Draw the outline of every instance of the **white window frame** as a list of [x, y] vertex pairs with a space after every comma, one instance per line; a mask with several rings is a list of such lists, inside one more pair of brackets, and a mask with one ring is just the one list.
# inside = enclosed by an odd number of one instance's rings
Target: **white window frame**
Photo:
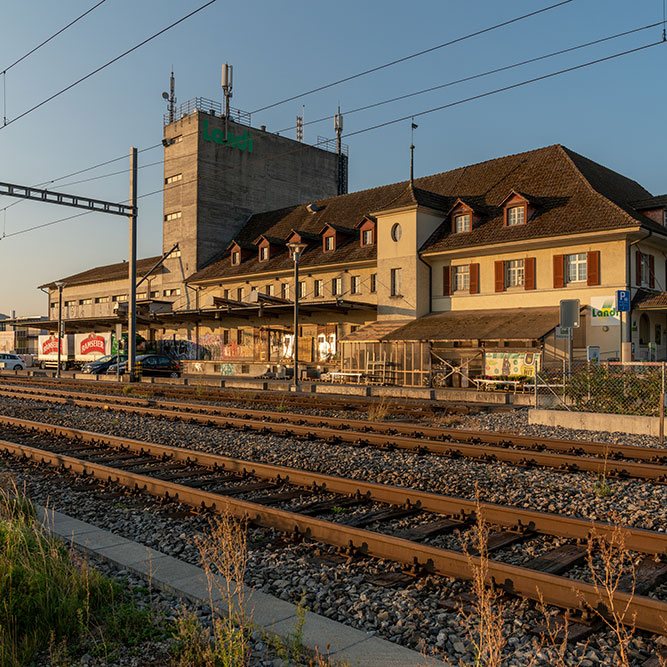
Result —
[[470, 287], [470, 264], [454, 266], [453, 292], [463, 291], [469, 291]]
[[371, 229], [367, 229], [362, 231], [362, 245], [366, 246], [373, 245], [373, 230]]
[[640, 257], [641, 273], [641, 286], [650, 286], [650, 255], [648, 254], [641, 253]]
[[239, 265], [240, 263], [240, 251], [233, 251], [232, 254], [232, 264], [235, 265]]
[[523, 259], [518, 259], [512, 260], [505, 261], [505, 288], [524, 287], [525, 283], [525, 264]]
[[521, 205], [509, 207], [507, 213], [507, 226], [513, 226], [523, 224], [525, 223], [525, 206]]
[[587, 252], [570, 254], [565, 256], [565, 284], [587, 282]]
[[182, 173], [178, 173], [170, 176], [165, 179], [165, 184], [170, 184], [182, 180]]
[[267, 296], [274, 296], [274, 285], [271, 283], [265, 286], [265, 292]]
[[307, 289], [306, 285], [306, 281], [299, 281], [298, 286], [298, 297], [299, 299], [303, 299], [305, 297]]
[[459, 214], [455, 216], [455, 233], [467, 232], [471, 230], [471, 215], [468, 213], [464, 214]]
[[341, 296], [343, 293], [343, 285], [341, 277], [332, 278], [331, 284], [332, 296]]
[[260, 261], [267, 261], [269, 257], [269, 247], [267, 246], [261, 246], [259, 250], [259, 257]]
[[290, 287], [289, 283], [281, 283], [281, 298], [286, 299], [286, 300], [290, 298]]
[[376, 273], [372, 273], [369, 280], [370, 286], [370, 292], [372, 293], [376, 293], [377, 287], [377, 275]]
[[351, 283], [350, 294], [359, 294], [361, 291], [360, 286], [361, 288], [361, 279], [359, 275], [351, 276]]
[[390, 271], [390, 296], [403, 296], [401, 291], [402, 287], [401, 280], [401, 268], [392, 268]]
[[323, 297], [324, 285], [322, 279], [315, 279], [313, 283], [313, 297]]
[[165, 221], [171, 221], [176, 219], [180, 219], [182, 217], [182, 213], [181, 211], [177, 211], [165, 215], [164, 218]]
[[324, 251], [326, 252], [330, 252], [334, 250], [335, 248], [335, 239], [334, 235], [329, 235], [324, 237]]

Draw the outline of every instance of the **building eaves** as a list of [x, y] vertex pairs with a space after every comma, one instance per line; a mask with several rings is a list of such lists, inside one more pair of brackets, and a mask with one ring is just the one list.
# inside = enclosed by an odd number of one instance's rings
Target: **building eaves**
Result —
[[[110, 281], [128, 278], [129, 266], [128, 262], [124, 261], [123, 262], [107, 265], [92, 268], [82, 272], [41, 285], [40, 288], [56, 289], [56, 282], [65, 282], [67, 287], [78, 285]], [[154, 257], [144, 258], [137, 261], [137, 275], [141, 278], [141, 274], [150, 270], [163, 256], [159, 255]]]

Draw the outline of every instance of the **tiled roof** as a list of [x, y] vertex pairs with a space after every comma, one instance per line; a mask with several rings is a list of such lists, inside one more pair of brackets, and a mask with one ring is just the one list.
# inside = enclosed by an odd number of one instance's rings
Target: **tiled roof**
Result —
[[539, 307], [522, 309], [491, 309], [480, 311], [451, 311], [429, 315], [413, 321], [383, 336], [382, 340], [538, 340], [558, 325], [560, 316], [559, 307]]
[[661, 195], [638, 201], [631, 202], [631, 206], [637, 210], [646, 210], [648, 209], [666, 207], [667, 205], [667, 194]]
[[632, 309], [636, 308], [640, 310], [663, 309], [667, 309], [667, 292], [662, 292], [644, 289], [639, 289], [632, 300]]
[[[128, 278], [129, 267], [128, 262], [124, 261], [119, 263], [96, 267], [87, 270], [83, 272], [42, 285], [39, 287], [54, 289], [56, 288], [56, 282], [64, 281], [68, 286], [99, 282], [116, 280]], [[161, 258], [161, 255], [142, 259], [137, 261], [137, 273], [139, 277], [150, 270]]]
[[[443, 224], [424, 244], [422, 251], [438, 251], [520, 240], [642, 225], [657, 232], [667, 233], [665, 228], [642, 215], [628, 203], [651, 198], [651, 194], [639, 184], [560, 145], [555, 145], [500, 158], [417, 179], [412, 186], [406, 181], [312, 202], [320, 208], [313, 214], [305, 204], [253, 215], [237, 236], [239, 243], [251, 243], [262, 234], [286, 240], [293, 228], [318, 235], [326, 223], [352, 229], [367, 215], [378, 211], [416, 204], [446, 212], [460, 198], [472, 205], [482, 218], [469, 233], [454, 234], [449, 224]], [[292, 267], [289, 253], [280, 251], [267, 262], [260, 263], [257, 257], [247, 259], [239, 265], [231, 266], [227, 252], [223, 252], [188, 280], [193, 282], [287, 269]], [[376, 246], [360, 246], [358, 240], [352, 238], [332, 252], [324, 254], [320, 244], [314, 244], [302, 255], [303, 268], [376, 258]], [[500, 205], [513, 190], [522, 193], [536, 208], [535, 214], [526, 224], [507, 227], [503, 226], [503, 211]]]
[[341, 340], [348, 342], [363, 341], [379, 341], [389, 334], [410, 322], [412, 320], [378, 320], [363, 326], [345, 336]]
[[[512, 242], [526, 239], [619, 228], [641, 224], [652, 229], [666, 232], [663, 228], [634, 210], [627, 202], [650, 198], [650, 193], [637, 183], [560, 145], [556, 145], [532, 151], [505, 157], [420, 179], [420, 186], [445, 194], [450, 194], [483, 202], [486, 214], [473, 230], [464, 234], [455, 234], [449, 224], [442, 225], [422, 247], [422, 251], [441, 251], [493, 243]], [[533, 216], [526, 224], [507, 227], [503, 225], [503, 209], [499, 206], [512, 190], [519, 191], [537, 206]]]

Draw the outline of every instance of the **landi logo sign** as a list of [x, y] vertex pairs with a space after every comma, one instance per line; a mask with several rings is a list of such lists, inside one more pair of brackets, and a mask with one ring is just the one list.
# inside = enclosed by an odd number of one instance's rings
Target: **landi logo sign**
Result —
[[203, 141], [213, 142], [225, 146], [234, 147], [242, 151], [246, 151], [251, 154], [253, 150], [253, 137], [247, 130], [238, 135], [231, 132], [225, 133], [222, 128], [214, 128], [209, 131], [209, 121], [204, 119], [202, 129]]
[[90, 333], [89, 337], [80, 342], [80, 354], [85, 355], [95, 353], [105, 354], [105, 339], [101, 336], [97, 336]]
[[614, 295], [607, 297], [591, 297], [591, 303], [592, 325], [597, 326], [614, 326], [620, 323], [619, 313], [617, 309]]

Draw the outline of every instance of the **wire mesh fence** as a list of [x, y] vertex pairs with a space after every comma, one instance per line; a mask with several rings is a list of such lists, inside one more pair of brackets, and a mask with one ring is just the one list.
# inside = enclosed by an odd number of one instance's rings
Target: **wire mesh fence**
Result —
[[570, 367], [564, 362], [562, 366], [540, 371], [535, 379], [535, 406], [587, 412], [649, 416], [659, 416], [664, 403], [666, 363], [660, 362], [636, 362], [626, 363], [614, 362], [606, 363], [576, 361]]

